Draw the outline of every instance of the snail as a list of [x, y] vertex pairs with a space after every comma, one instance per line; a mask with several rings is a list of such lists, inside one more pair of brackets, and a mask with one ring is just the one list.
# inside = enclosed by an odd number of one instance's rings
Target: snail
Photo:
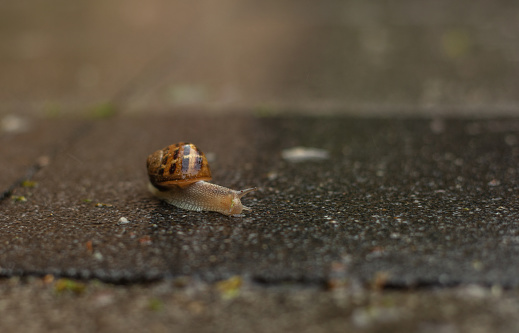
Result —
[[147, 167], [149, 179], [149, 189], [158, 198], [170, 204], [186, 210], [201, 211], [213, 211], [230, 216], [240, 216], [243, 210], [251, 211], [249, 207], [242, 205], [240, 198], [249, 193], [258, 189], [254, 187], [238, 191], [230, 189], [208, 182], [211, 178], [211, 173], [208, 162], [204, 154], [194, 144], [181, 142], [161, 149], [148, 156], [147, 161]]

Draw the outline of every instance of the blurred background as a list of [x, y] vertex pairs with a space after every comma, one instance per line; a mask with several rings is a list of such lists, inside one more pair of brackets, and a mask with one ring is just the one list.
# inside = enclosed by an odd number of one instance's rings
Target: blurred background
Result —
[[0, 1], [0, 113], [26, 113], [47, 116], [79, 113], [96, 107], [130, 114], [146, 112], [169, 113], [184, 110], [212, 113], [241, 112], [258, 114], [317, 113], [374, 115], [399, 114], [422, 115], [450, 114], [469, 115], [519, 115], [519, 2], [510, 0], [433, 0], [368, 1], [364, 0], [328, 0], [314, 1], [262, 0], [177, 1], [171, 0], [91, 0], [87, 1], [31, 0], [30, 1]]

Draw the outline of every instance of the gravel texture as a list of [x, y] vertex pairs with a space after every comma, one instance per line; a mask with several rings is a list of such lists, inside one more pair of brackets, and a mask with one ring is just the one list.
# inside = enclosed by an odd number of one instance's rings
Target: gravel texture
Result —
[[406, 291], [367, 289], [354, 284], [324, 290], [296, 284], [287, 284], [266, 288], [237, 277], [211, 284], [201, 283], [188, 278], [165, 281], [159, 283], [122, 286], [106, 284], [95, 281], [86, 283], [70, 280], [46, 278], [13, 278], [0, 281], [0, 307], [2, 314], [0, 325], [1, 332], [140, 332], [312, 332], [397, 332], [408, 331], [424, 333], [435, 332], [515, 332], [518, 324], [519, 298], [516, 291], [508, 291], [495, 287], [490, 289], [474, 285], [452, 288], [410, 290]]
[[[210, 282], [236, 275], [245, 276], [260, 283], [299, 282], [321, 285], [337, 279], [355, 279], [365, 282], [383, 279], [385, 284], [400, 287], [473, 283], [514, 287], [518, 285], [517, 208], [518, 122], [514, 120], [390, 120], [335, 118], [271, 118], [227, 117], [210, 119], [201, 117], [180, 116], [166, 119], [111, 119], [95, 123], [78, 139], [68, 141], [32, 179], [32, 186], [19, 186], [3, 204], [0, 261], [0, 273], [5, 276], [34, 274], [97, 279], [114, 282], [135, 282], [188, 275]], [[147, 192], [145, 162], [148, 153], [181, 140], [192, 141], [210, 156], [214, 182], [234, 188], [259, 187], [258, 191], [243, 199], [254, 211], [240, 218], [230, 218], [216, 213], [184, 211], [158, 201]], [[297, 146], [320, 148], [329, 152], [329, 159], [313, 159], [297, 163], [282, 158], [282, 151]]]

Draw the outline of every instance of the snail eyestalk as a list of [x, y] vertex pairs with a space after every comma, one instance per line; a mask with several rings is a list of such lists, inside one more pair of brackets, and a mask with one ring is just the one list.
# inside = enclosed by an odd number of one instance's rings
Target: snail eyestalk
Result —
[[257, 187], [253, 187], [255, 188], [250, 188], [238, 191], [240, 192], [239, 197], [240, 198], [249, 193], [257, 190]]

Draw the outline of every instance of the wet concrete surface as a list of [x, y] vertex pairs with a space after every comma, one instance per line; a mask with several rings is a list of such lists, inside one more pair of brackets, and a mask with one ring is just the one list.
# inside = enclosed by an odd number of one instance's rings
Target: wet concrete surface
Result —
[[[439, 331], [514, 331], [517, 326], [517, 203], [518, 119], [380, 119], [337, 117], [207, 117], [180, 115], [173, 117], [115, 117], [95, 120], [73, 119], [31, 119], [31, 130], [1, 135], [6, 156], [20, 151], [33, 152], [33, 141], [42, 147], [26, 163], [12, 162], [19, 174], [2, 178], [10, 192], [1, 202], [0, 267], [1, 310], [6, 314], [0, 324], [2, 331], [82, 330], [87, 331], [162, 331], [172, 329], [199, 331], [327, 331]], [[254, 210], [239, 218], [230, 218], [217, 213], [184, 211], [160, 202], [147, 193], [145, 161], [148, 154], [171, 143], [183, 140], [195, 142], [209, 157], [215, 183], [238, 189], [256, 185], [260, 189], [242, 200]], [[296, 162], [282, 158], [284, 150], [299, 146], [325, 149], [330, 158]], [[28, 181], [20, 183], [19, 176], [35, 165], [39, 166]], [[54, 144], [37, 138], [55, 136]], [[32, 321], [22, 320], [30, 314]], [[47, 162], [39, 165], [42, 156]]]
[[0, 189], [5, 195], [9, 195], [11, 187], [19, 186], [20, 182], [33, 175], [38, 168], [46, 164], [50, 156], [56, 154], [65, 143], [65, 138], [70, 139], [74, 137], [72, 131], [78, 128], [79, 124], [72, 125], [71, 123], [64, 124], [59, 120], [47, 121], [34, 118], [21, 117], [17, 115], [3, 115], [0, 121], [0, 141], [2, 147], [0, 151], [2, 156], [0, 160]]
[[[3, 276], [43, 275], [97, 279], [109, 282], [132, 282], [189, 276], [212, 282], [239, 274], [259, 283], [293, 282], [326, 285], [331, 281], [352, 279], [367, 283], [383, 278], [383, 285], [399, 287], [426, 286], [448, 286], [470, 283], [514, 287], [518, 285], [517, 207], [518, 121], [513, 119], [500, 120], [303, 118], [199, 117], [180, 116], [168, 118], [114, 118], [96, 122], [76, 140], [61, 139], [68, 143], [51, 157], [49, 163], [35, 174], [28, 186], [19, 186], [2, 202], [0, 271]], [[194, 142], [210, 156], [214, 182], [233, 188], [258, 186], [259, 190], [242, 200], [254, 210], [240, 218], [231, 218], [211, 212], [189, 212], [169, 206], [153, 198], [146, 189], [147, 176], [144, 162], [148, 154], [171, 143], [182, 140]], [[297, 146], [327, 149], [330, 159], [295, 163], [281, 158], [282, 150]], [[10, 149], [24, 150], [24, 141], [11, 140]], [[73, 121], [62, 126], [81, 126]], [[130, 223], [120, 223], [124, 216]]]

